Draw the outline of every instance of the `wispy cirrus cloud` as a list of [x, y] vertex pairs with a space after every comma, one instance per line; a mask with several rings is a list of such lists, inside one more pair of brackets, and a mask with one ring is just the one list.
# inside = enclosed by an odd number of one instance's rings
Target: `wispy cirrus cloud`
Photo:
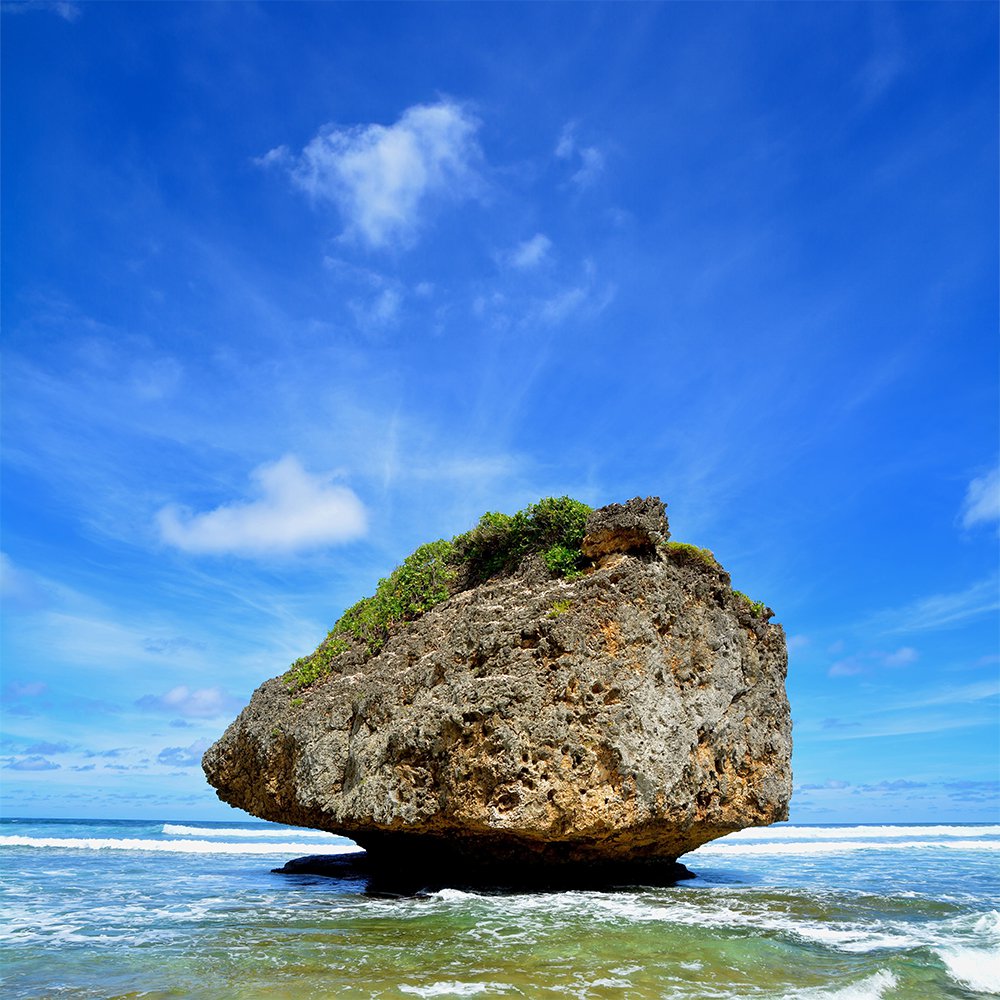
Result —
[[242, 700], [234, 697], [217, 686], [198, 689], [191, 689], [185, 685], [177, 685], [162, 695], [144, 695], [135, 702], [137, 707], [146, 711], [155, 711], [175, 714], [187, 718], [212, 718], [229, 714], [242, 707]]
[[67, 22], [74, 22], [80, 17], [82, 12], [79, 4], [62, 0], [5, 0], [0, 6], [0, 11], [6, 14], [21, 13], [38, 11], [53, 12]]
[[191, 651], [202, 651], [206, 648], [205, 643], [180, 636], [161, 638], [148, 638], [142, 642], [142, 647], [145, 652], [160, 655], [174, 655]]
[[928, 692], [894, 703], [895, 708], [906, 709], [952, 705], [961, 705], [965, 706], [1000, 696], [1000, 680], [993, 678], [982, 681], [977, 681], [960, 685], [950, 685], [940, 691]]
[[68, 752], [71, 748], [70, 744], [63, 742], [55, 743], [47, 741], [42, 741], [30, 745], [26, 747], [24, 752], [30, 755], [48, 755]]
[[295, 456], [287, 455], [273, 463], [260, 466], [251, 474], [259, 493], [256, 499], [225, 504], [207, 512], [195, 513], [175, 505], [169, 505], [158, 511], [157, 522], [163, 541], [186, 552], [197, 554], [232, 554], [251, 556], [282, 554], [348, 541], [363, 536], [367, 527], [366, 511], [359, 498], [347, 487], [332, 483], [325, 477], [308, 473]]
[[961, 591], [945, 594], [938, 594], [919, 599], [903, 607], [882, 612], [872, 618], [870, 624], [888, 634], [921, 631], [928, 631], [953, 627], [973, 618], [1000, 610], [1000, 580], [994, 576], [973, 584]]
[[972, 479], [968, 486], [961, 510], [961, 525], [967, 529], [981, 524], [1000, 523], [1000, 466], [976, 478]]
[[871, 672], [881, 667], [898, 668], [911, 665], [919, 659], [919, 652], [909, 645], [890, 652], [868, 651], [852, 655], [835, 661], [828, 670], [828, 676], [833, 678], [853, 676]]
[[3, 696], [5, 701], [28, 698], [35, 698], [44, 695], [48, 690], [48, 685], [43, 682], [33, 681], [28, 682], [11, 682], [5, 685], [3, 689]]
[[475, 194], [482, 187], [476, 164], [482, 156], [475, 136], [480, 124], [465, 106], [447, 99], [437, 103], [411, 106], [394, 125], [369, 124], [350, 127], [325, 125], [298, 155], [283, 147], [274, 148], [256, 161], [263, 166], [279, 165], [287, 169], [294, 183], [315, 202], [333, 205], [343, 218], [346, 238], [374, 248], [410, 245], [433, 203], [462, 200]]

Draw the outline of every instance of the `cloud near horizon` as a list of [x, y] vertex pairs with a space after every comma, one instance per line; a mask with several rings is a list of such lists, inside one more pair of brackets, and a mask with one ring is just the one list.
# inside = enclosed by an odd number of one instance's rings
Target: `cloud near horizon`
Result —
[[359, 498], [347, 487], [330, 483], [326, 477], [310, 475], [294, 455], [287, 455], [273, 463], [259, 466], [252, 474], [260, 495], [257, 499], [224, 505], [203, 513], [192, 513], [176, 505], [168, 505], [158, 512], [157, 521], [162, 541], [191, 554], [231, 554], [250, 556], [285, 554], [352, 540], [362, 536], [367, 530], [367, 514]]
[[280, 146], [257, 160], [260, 165], [279, 164], [287, 168], [294, 183], [315, 201], [334, 204], [345, 222], [344, 237], [377, 248], [411, 243], [432, 199], [459, 201], [474, 194], [481, 185], [474, 163], [481, 157], [475, 134], [480, 124], [462, 105], [445, 99], [435, 104], [411, 106], [394, 125], [367, 124], [348, 128], [325, 125], [297, 156]]
[[19, 771], [30, 771], [34, 772], [60, 769], [61, 765], [51, 761], [41, 755], [32, 755], [32, 756], [15, 759], [4, 765], [4, 769]]
[[187, 747], [165, 747], [158, 754], [156, 759], [158, 763], [170, 766], [189, 767], [194, 767], [200, 764], [203, 755], [210, 745], [210, 741], [206, 739], [201, 739], [195, 741]]

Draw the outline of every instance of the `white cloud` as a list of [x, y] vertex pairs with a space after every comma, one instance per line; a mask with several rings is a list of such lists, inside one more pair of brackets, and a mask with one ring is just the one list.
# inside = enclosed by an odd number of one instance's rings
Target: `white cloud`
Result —
[[411, 243], [431, 200], [459, 200], [475, 194], [480, 184], [475, 165], [481, 153], [474, 137], [479, 123], [459, 104], [445, 100], [433, 105], [416, 105], [407, 109], [392, 126], [373, 124], [345, 128], [325, 125], [296, 158], [280, 147], [265, 154], [258, 162], [286, 165], [295, 184], [317, 202], [328, 202], [336, 207], [345, 221], [345, 236], [376, 248]]
[[554, 153], [558, 158], [567, 159], [571, 157], [575, 149], [575, 124], [569, 123], [563, 127]]
[[919, 657], [917, 650], [909, 646], [905, 646], [889, 653], [874, 651], [866, 651], [840, 659], [833, 663], [828, 670], [828, 677], [845, 677], [871, 673], [880, 666], [897, 668], [907, 666], [917, 661]]
[[136, 701], [136, 706], [145, 710], [166, 712], [189, 718], [213, 718], [231, 713], [242, 707], [242, 701], [223, 691], [219, 686], [192, 690], [184, 685], [179, 685], [160, 696], [146, 695]]
[[4, 765], [4, 769], [20, 771], [43, 771], [59, 769], [62, 765], [49, 761], [46, 757], [39, 755], [34, 755], [29, 757], [21, 758], [12, 761]]
[[962, 527], [969, 528], [978, 524], [987, 524], [993, 522], [1000, 522], [1000, 466], [971, 481], [968, 486], [962, 509]]
[[4, 601], [20, 598], [29, 585], [24, 576], [4, 552], [0, 552], [0, 596]]
[[590, 186], [603, 171], [605, 163], [604, 153], [597, 146], [583, 146], [576, 140], [576, 123], [568, 123], [562, 130], [554, 152], [557, 157], [578, 166], [570, 178], [571, 182], [581, 189]]
[[54, 13], [69, 22], [74, 22], [81, 16], [81, 10], [78, 4], [62, 0], [21, 0], [21, 2], [3, 2], [2, 7], [3, 13], [20, 13], [32, 11], [49, 11]]
[[854, 676], [863, 672], [865, 668], [858, 657], [848, 657], [837, 661], [828, 669], [828, 677], [841, 677]]
[[363, 535], [366, 529], [366, 512], [360, 500], [349, 488], [330, 483], [326, 477], [309, 475], [294, 456], [287, 455], [275, 463], [258, 467], [252, 474], [261, 494], [257, 499], [224, 505], [204, 513], [191, 513], [175, 505], [164, 507], [157, 516], [161, 536], [165, 542], [188, 552], [197, 553], [254, 555], [284, 553], [347, 541]]
[[284, 144], [271, 149], [266, 153], [258, 157], [254, 157], [252, 161], [257, 165], [262, 167], [266, 167], [274, 165], [284, 165], [290, 163], [292, 159], [289, 149]]
[[537, 266], [545, 260], [552, 246], [551, 240], [542, 233], [538, 233], [519, 244], [510, 254], [508, 258], [509, 262], [513, 267], [521, 269], [529, 269]]
[[357, 299], [351, 301], [350, 308], [358, 325], [363, 328], [374, 327], [382, 327], [390, 325], [398, 318], [401, 302], [401, 294], [394, 288], [384, 288], [373, 297], [367, 300]]
[[884, 656], [884, 662], [886, 666], [895, 667], [899, 667], [909, 665], [915, 662], [919, 656], [917, 650], [912, 647], [906, 646]]
[[557, 324], [565, 320], [584, 305], [588, 298], [588, 289], [580, 286], [576, 286], [564, 289], [542, 302], [537, 312], [538, 319], [542, 322], [548, 324]]

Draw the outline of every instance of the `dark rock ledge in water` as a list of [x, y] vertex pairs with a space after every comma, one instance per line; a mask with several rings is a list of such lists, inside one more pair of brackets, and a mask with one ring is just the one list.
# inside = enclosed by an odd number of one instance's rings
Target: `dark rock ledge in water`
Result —
[[290, 860], [271, 873], [296, 876], [311, 875], [339, 881], [363, 882], [366, 895], [385, 897], [408, 897], [425, 895], [447, 888], [494, 892], [518, 891], [611, 890], [628, 886], [671, 886], [680, 881], [697, 877], [684, 865], [675, 861], [655, 861], [552, 867], [526, 866], [518, 871], [508, 866], [470, 865], [450, 865], [444, 868], [418, 867], [404, 863], [387, 864], [362, 852], [336, 855], [312, 855]]
[[723, 834], [786, 819], [791, 787], [791, 721], [784, 685], [787, 661], [784, 633], [768, 609], [732, 589], [729, 576], [707, 551], [671, 542], [663, 503], [651, 497], [591, 512], [576, 551], [578, 575], [559, 576], [536, 554], [479, 583], [460, 573], [440, 602], [418, 617], [389, 627], [379, 647], [333, 632], [312, 658], [325, 672], [299, 691], [286, 675], [267, 681], [203, 759], [206, 775], [222, 800], [267, 820], [333, 832], [351, 838], [368, 852], [364, 865], [422, 873], [486, 873], [498, 883], [587, 881], [595, 872], [619, 882], [636, 881], [631, 873], [667, 871], [678, 857]]

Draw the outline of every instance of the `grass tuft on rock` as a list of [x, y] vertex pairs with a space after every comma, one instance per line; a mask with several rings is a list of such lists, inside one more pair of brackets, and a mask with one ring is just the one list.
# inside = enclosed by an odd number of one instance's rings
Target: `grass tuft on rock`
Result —
[[741, 591], [733, 589], [733, 594], [749, 611], [752, 616], [758, 618], [766, 620], [769, 616], [767, 606], [761, 601], [754, 601], [747, 595]]
[[682, 542], [668, 541], [665, 546], [667, 553], [672, 556], [685, 560], [694, 561], [702, 564], [711, 569], [720, 569], [719, 565], [714, 555], [709, 549]]

